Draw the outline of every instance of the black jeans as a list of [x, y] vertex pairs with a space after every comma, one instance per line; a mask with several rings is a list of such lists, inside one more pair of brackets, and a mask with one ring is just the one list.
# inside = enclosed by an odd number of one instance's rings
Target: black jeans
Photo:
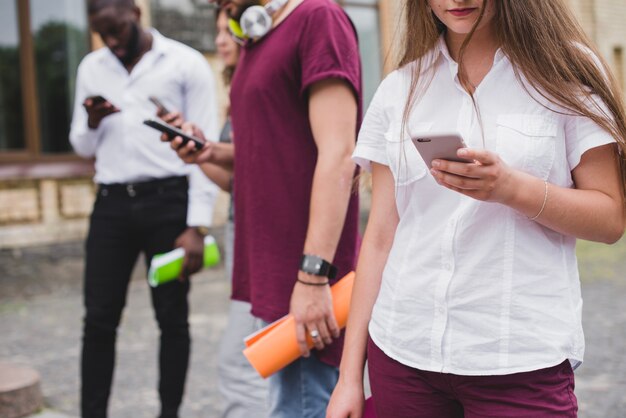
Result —
[[[83, 418], [98, 418], [107, 416], [107, 407], [114, 369], [116, 332], [126, 300], [127, 289], [132, 271], [140, 252], [144, 252], [147, 265], [153, 255], [171, 250], [176, 239], [186, 227], [187, 201], [187, 182], [185, 178], [176, 177], [131, 185], [100, 185], [90, 222], [90, 227], [86, 245], [86, 260], [84, 282], [84, 301], [85, 311], [81, 368], [81, 409]], [[190, 352], [190, 338], [188, 322], [188, 282], [175, 281], [151, 289], [151, 298], [156, 318], [161, 332], [159, 362], [160, 369], [159, 390], [163, 417], [175, 417], [182, 400]]]

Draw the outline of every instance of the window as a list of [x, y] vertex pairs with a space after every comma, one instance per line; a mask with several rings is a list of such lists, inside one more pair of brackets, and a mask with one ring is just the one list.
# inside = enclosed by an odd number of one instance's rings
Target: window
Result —
[[20, 89], [21, 81], [20, 51], [19, 32], [16, 3], [4, 1], [0, 3], [0, 150], [19, 150], [24, 148], [23, 113], [22, 97]]
[[52, 155], [65, 154], [69, 155], [71, 150], [68, 139], [72, 110], [76, 69], [81, 59], [89, 51], [89, 34], [84, 0], [3, 0], [0, 4], [0, 109], [0, 159], [13, 161], [17, 159], [30, 160]]
[[211, 52], [215, 51], [216, 24], [215, 7], [209, 4], [208, 0], [152, 0], [151, 5], [151, 9], [152, 25], [165, 36], [179, 41], [192, 47], [193, 48], [202, 52]]
[[40, 147], [42, 153], [70, 152], [71, 148], [68, 137], [72, 114], [76, 71], [79, 63], [88, 51], [88, 31], [84, 1], [70, 0], [31, 0], [31, 29], [34, 42], [34, 49], [36, 68], [36, 81], [39, 107]]

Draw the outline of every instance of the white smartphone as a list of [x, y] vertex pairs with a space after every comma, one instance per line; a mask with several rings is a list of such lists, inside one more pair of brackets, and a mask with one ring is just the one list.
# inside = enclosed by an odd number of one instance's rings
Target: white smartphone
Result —
[[456, 155], [458, 149], [467, 147], [463, 139], [459, 133], [453, 132], [447, 133], [433, 133], [428, 135], [412, 138], [412, 142], [428, 167], [431, 168], [433, 159], [440, 159], [452, 161], [470, 163], [474, 161], [460, 158]]

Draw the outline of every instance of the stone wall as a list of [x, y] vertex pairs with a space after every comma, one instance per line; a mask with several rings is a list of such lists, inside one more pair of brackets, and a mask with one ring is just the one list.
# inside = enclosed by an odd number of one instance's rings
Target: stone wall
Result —
[[94, 186], [90, 178], [75, 177], [70, 179], [53, 179], [49, 178], [10, 180], [0, 180], [0, 248], [8, 248], [51, 243], [76, 239], [81, 239], [85, 235], [87, 227], [87, 218], [91, 210], [94, 198]]

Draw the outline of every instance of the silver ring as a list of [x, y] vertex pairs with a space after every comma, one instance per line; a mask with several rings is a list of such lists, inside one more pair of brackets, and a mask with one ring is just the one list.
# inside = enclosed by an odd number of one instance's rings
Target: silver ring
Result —
[[311, 332], [310, 330], [310, 335], [312, 339], [315, 339], [319, 337], [319, 334], [318, 330], [312, 330]]

